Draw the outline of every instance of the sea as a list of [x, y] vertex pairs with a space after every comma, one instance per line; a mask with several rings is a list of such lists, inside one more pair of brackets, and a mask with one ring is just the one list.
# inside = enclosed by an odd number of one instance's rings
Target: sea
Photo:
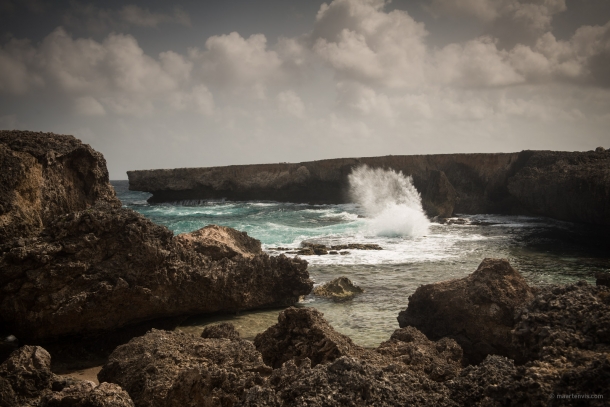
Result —
[[[610, 271], [610, 234], [606, 228], [560, 221], [542, 217], [495, 215], [491, 214], [457, 215], [444, 223], [432, 221], [424, 215], [419, 195], [410, 178], [396, 172], [362, 167], [350, 174], [350, 185], [353, 204], [319, 205], [265, 201], [192, 200], [159, 204], [148, 204], [149, 193], [128, 190], [128, 181], [111, 181], [124, 206], [140, 213], [156, 223], [167, 227], [176, 234], [190, 232], [211, 224], [236, 228], [261, 241], [263, 249], [270, 255], [279, 255], [278, 247], [298, 249], [305, 242], [332, 245], [355, 243], [377, 244], [384, 250], [349, 250], [349, 254], [300, 256], [307, 261], [310, 276], [317, 286], [343, 275], [363, 289], [363, 293], [348, 301], [337, 302], [312, 295], [305, 296], [296, 306], [317, 308], [336, 330], [351, 337], [354, 343], [372, 348], [387, 340], [398, 327], [397, 315], [408, 306], [409, 297], [419, 286], [445, 280], [465, 277], [474, 271], [484, 258], [506, 258], [533, 285], [563, 284], [584, 280], [595, 285], [595, 272]], [[249, 339], [276, 323], [280, 308], [237, 313], [190, 317], [178, 329], [199, 335], [204, 326], [222, 321], [232, 322], [244, 338]]]

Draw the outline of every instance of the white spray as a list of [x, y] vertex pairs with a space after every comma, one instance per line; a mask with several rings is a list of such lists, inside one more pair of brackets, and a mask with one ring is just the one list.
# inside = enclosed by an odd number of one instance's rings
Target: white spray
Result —
[[421, 236], [427, 234], [430, 223], [423, 211], [420, 195], [413, 184], [411, 176], [405, 176], [400, 172], [378, 168], [374, 169], [364, 165], [354, 169], [349, 176], [350, 192], [352, 200], [360, 205], [368, 218], [367, 223], [369, 232], [382, 236]]

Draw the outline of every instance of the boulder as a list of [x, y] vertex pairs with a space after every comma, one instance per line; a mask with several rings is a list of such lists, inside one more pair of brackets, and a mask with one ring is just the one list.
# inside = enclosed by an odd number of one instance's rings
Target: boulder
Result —
[[259, 240], [249, 237], [246, 232], [241, 232], [229, 227], [210, 225], [196, 231], [177, 235], [176, 238], [182, 245], [199, 253], [216, 260], [227, 258], [231, 259], [237, 256], [249, 258], [262, 254], [261, 244]]
[[129, 343], [119, 346], [110, 356], [108, 361], [98, 375], [99, 380], [118, 384], [129, 393], [136, 406], [156, 407], [161, 406], [225, 406], [234, 405], [248, 388], [258, 385], [263, 385], [272, 368], [265, 365], [260, 354], [249, 341], [237, 339], [233, 340], [217, 338], [198, 338], [187, 333], [153, 330], [144, 336], [132, 339]]
[[237, 256], [216, 260], [193, 249], [193, 239], [177, 238], [167, 228], [157, 225], [132, 210], [98, 205], [94, 208], [55, 217], [38, 237], [27, 239], [23, 246], [15, 247], [0, 256], [0, 321], [18, 338], [33, 341], [47, 341], [70, 335], [95, 335], [152, 319], [223, 311], [230, 312], [253, 308], [288, 306], [296, 303], [301, 295], [309, 294], [313, 284], [309, 279], [306, 262], [299, 259], [290, 259], [284, 256], [271, 257], [263, 253]]
[[315, 288], [314, 287], [313, 294], [322, 297], [330, 298], [337, 301], [341, 301], [351, 299], [356, 295], [364, 292], [364, 290], [359, 287], [354, 285], [347, 277], [340, 277]]
[[236, 329], [233, 324], [224, 322], [218, 324], [210, 325], [206, 326], [200, 336], [202, 338], [222, 338], [226, 339], [235, 340], [240, 339], [240, 334]]
[[303, 359], [308, 358], [313, 366], [322, 363], [328, 363], [342, 356], [349, 355], [355, 356], [363, 353], [364, 349], [354, 344], [350, 338], [335, 331], [323, 317], [323, 313], [311, 307], [301, 308], [290, 307], [279, 314], [277, 323], [255, 337], [254, 344], [261, 354], [266, 364], [274, 368], [279, 368], [284, 362], [294, 359], [298, 361]]
[[104, 202], [115, 207], [122, 206], [110, 184], [105, 160], [101, 154], [72, 136], [57, 135], [52, 133], [39, 133], [23, 131], [11, 131], [1, 130], [0, 135], [0, 252], [12, 244], [15, 239], [36, 235], [56, 216], [89, 208], [100, 202]]
[[98, 386], [91, 382], [63, 378], [51, 373], [51, 357], [45, 349], [37, 346], [25, 346], [13, 352], [7, 360], [0, 365], [0, 406], [5, 407], [65, 407], [133, 407], [133, 403], [128, 394], [117, 385], [103, 383]]
[[517, 270], [511, 267], [507, 259], [484, 259], [475, 272], [466, 278], [435, 283], [419, 287], [409, 299], [409, 305], [405, 311], [400, 312], [398, 319], [399, 327], [414, 326], [432, 340], [438, 340], [444, 337], [452, 338], [463, 348], [465, 356], [470, 363], [479, 363], [489, 354], [497, 354], [507, 356], [514, 356], [515, 352], [512, 346], [512, 331], [514, 323], [513, 316], [516, 310], [534, 297], [534, 293]]

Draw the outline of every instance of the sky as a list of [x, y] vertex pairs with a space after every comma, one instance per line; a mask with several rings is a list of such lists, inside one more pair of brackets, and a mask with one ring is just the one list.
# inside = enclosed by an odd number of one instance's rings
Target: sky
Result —
[[0, 129], [18, 129], [74, 135], [105, 155], [111, 179], [126, 179], [127, 170], [306, 161], [342, 157], [483, 152], [512, 152], [526, 149], [580, 151], [610, 146], [610, 0], [334, 0], [325, 2], [313, 0], [135, 1], [89, 1], [0, 0]]

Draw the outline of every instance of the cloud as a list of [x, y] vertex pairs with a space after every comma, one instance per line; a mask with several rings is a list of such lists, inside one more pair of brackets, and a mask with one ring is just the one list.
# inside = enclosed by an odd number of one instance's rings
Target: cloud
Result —
[[108, 8], [101, 8], [89, 3], [87, 4], [74, 1], [66, 12], [63, 17], [63, 24], [67, 27], [78, 29], [96, 34], [105, 34], [113, 30], [118, 31], [125, 30], [132, 26], [141, 27], [155, 28], [163, 24], [176, 24], [191, 27], [191, 21], [189, 15], [180, 8], [176, 7], [169, 13], [156, 12], [134, 5], [126, 5], [117, 10]]
[[301, 99], [295, 92], [291, 90], [281, 92], [277, 95], [278, 109], [298, 118], [303, 118], [305, 111], [305, 107]]
[[426, 51], [424, 40], [427, 34], [423, 24], [417, 22], [405, 11], [395, 10], [388, 13], [384, 12], [385, 0], [336, 0], [328, 5], [323, 4], [317, 15], [314, 30], [311, 37], [314, 52], [333, 67], [340, 80], [353, 80], [390, 87], [407, 87], [415, 85], [424, 78]]
[[106, 112], [103, 106], [94, 98], [90, 96], [78, 97], [80, 98], [75, 99], [75, 110], [77, 114], [85, 116], [105, 116]]

